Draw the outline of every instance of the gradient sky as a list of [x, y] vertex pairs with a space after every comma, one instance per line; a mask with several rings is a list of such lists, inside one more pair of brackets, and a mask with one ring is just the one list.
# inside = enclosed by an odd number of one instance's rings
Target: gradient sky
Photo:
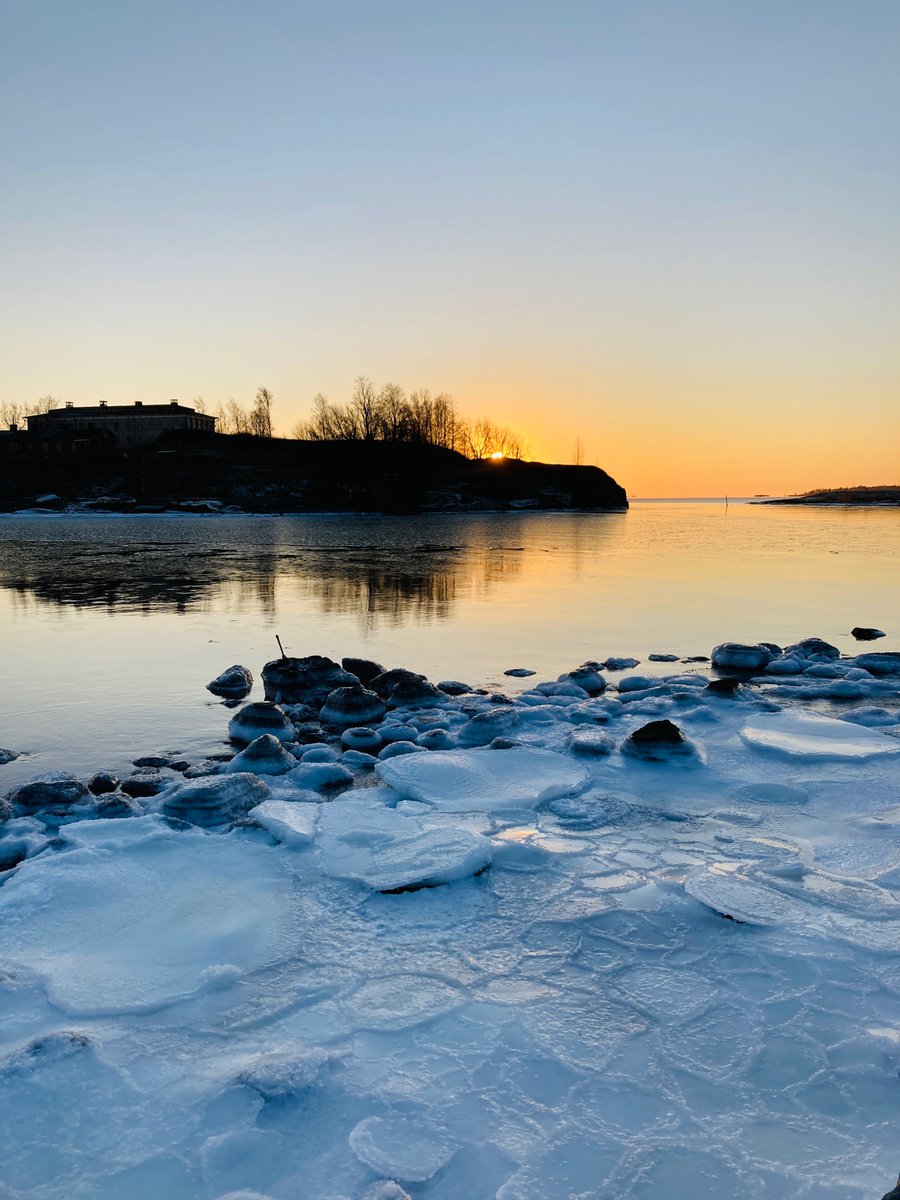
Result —
[[467, 415], [485, 415], [521, 431], [534, 458], [571, 462], [575, 440], [634, 495], [692, 495], [795, 491], [815, 485], [900, 482], [900, 5], [894, 0], [612, 0], [507, 3], [262, 0], [0, 0], [0, 401], [30, 401], [47, 392], [74, 403], [251, 398], [262, 383], [274, 391], [276, 425], [287, 433], [318, 391], [343, 402], [357, 375], [450, 392]]

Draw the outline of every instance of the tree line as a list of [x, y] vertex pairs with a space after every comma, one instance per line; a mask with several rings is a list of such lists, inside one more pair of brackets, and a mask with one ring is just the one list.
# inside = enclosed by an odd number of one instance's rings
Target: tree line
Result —
[[6, 402], [0, 405], [0, 428], [4, 427], [8, 428], [15, 425], [23, 428], [26, 417], [48, 413], [59, 407], [60, 400], [49, 394], [32, 403]]
[[361, 376], [355, 382], [350, 400], [345, 404], [330, 403], [321, 393], [314, 397], [310, 419], [298, 423], [291, 432], [295, 438], [317, 441], [395, 441], [433, 445], [457, 451], [473, 459], [489, 457], [495, 453], [511, 458], [522, 458], [525, 448], [518, 434], [485, 418], [470, 420], [458, 413], [453, 398], [445, 393], [431, 394], [426, 388], [407, 393], [398, 384], [388, 383], [377, 389], [368, 377]]

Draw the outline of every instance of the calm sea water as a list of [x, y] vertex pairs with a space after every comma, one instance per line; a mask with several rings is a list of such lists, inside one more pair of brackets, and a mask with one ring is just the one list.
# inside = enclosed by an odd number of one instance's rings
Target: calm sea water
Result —
[[41, 770], [123, 769], [134, 756], [168, 748], [191, 756], [217, 748], [228, 714], [204, 686], [230, 663], [244, 663], [255, 673], [277, 653], [276, 632], [289, 654], [358, 655], [421, 671], [434, 680], [453, 678], [515, 691], [526, 685], [503, 677], [505, 668], [525, 666], [551, 678], [589, 658], [656, 653], [705, 654], [722, 640], [789, 642], [814, 633], [850, 652], [859, 647], [848, 634], [853, 625], [877, 625], [889, 634], [876, 648], [900, 650], [900, 510], [784, 508], [696, 501], [644, 501], [625, 514], [519, 514], [406, 517], [8, 517], [0, 519], [0, 745], [27, 755], [0, 769], [0, 791]]

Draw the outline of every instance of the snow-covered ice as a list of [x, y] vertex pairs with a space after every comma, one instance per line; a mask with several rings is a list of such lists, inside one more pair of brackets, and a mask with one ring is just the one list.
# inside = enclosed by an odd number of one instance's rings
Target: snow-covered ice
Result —
[[[301, 737], [289, 713], [257, 751], [234, 751], [230, 772], [212, 754], [201, 778], [173, 779], [158, 796], [94, 795], [70, 777], [42, 781], [5, 808], [0, 827], [0, 1198], [18, 1200], [493, 1200], [731, 1200], [877, 1200], [897, 1176], [900, 1043], [900, 680], [876, 662], [876, 675], [808, 640], [791, 649], [797, 668], [759, 671], [730, 696], [706, 688], [708, 663], [692, 674], [621, 677], [596, 699], [570, 677], [509, 698], [468, 691], [435, 707], [427, 688], [410, 686], [380, 724]], [[634, 756], [634, 732], [669, 722], [693, 749], [673, 762]], [[252, 773], [258, 757], [291, 767], [282, 775]], [[851, 683], [862, 697], [839, 700], [819, 689]], [[783, 661], [766, 645], [748, 657]], [[740, 644], [727, 652], [753, 671]], [[411, 751], [375, 760], [386, 745]]]

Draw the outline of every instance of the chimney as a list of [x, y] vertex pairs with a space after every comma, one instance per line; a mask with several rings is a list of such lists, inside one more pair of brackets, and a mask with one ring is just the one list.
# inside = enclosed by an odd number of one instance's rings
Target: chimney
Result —
[[70, 401], [66, 401], [65, 406], [68, 410], [69, 409], [74, 407], [74, 403]]
[[9, 431], [12, 435], [18, 433], [18, 424], [14, 422], [9, 424]]
[[102, 407], [107, 407], [107, 402], [106, 400], [102, 400], [100, 401], [99, 402], [99, 406]]
[[179, 405], [179, 401], [176, 399], [171, 399], [170, 401], [170, 405], [174, 407], [176, 407]]
[[141, 401], [137, 401], [133, 403], [135, 403], [135, 407], [142, 407], [142, 403]]

